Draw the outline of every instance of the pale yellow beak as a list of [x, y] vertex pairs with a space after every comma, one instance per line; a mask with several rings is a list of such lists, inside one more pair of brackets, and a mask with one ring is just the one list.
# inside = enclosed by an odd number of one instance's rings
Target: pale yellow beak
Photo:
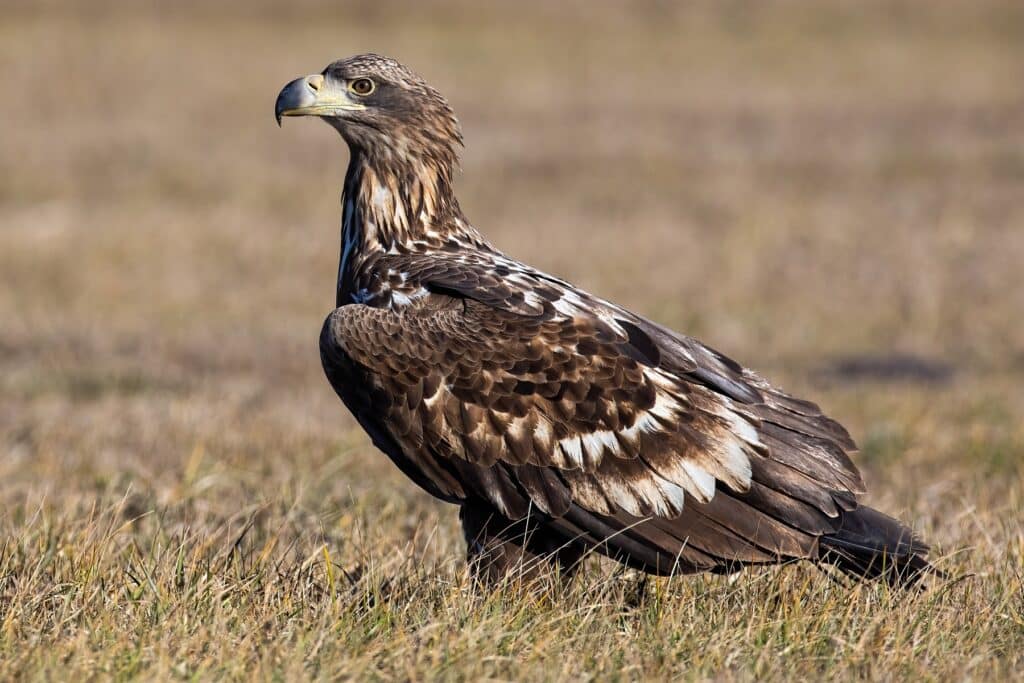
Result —
[[366, 108], [363, 104], [352, 100], [344, 84], [339, 84], [321, 74], [315, 74], [290, 81], [280, 92], [275, 103], [275, 118], [280, 126], [283, 116], [338, 116], [344, 112], [357, 111]]

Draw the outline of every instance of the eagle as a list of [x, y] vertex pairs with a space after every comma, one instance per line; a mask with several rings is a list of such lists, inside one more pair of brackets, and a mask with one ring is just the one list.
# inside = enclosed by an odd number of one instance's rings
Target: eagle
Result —
[[374, 443], [409, 478], [433, 496], [459, 506], [469, 566], [480, 582], [493, 585], [508, 576], [544, 573], [570, 577], [593, 551], [650, 574], [733, 573], [745, 566], [805, 561], [835, 567], [851, 575], [909, 586], [931, 570], [927, 547], [904, 523], [858, 502], [866, 487], [851, 456], [857, 447], [846, 429], [811, 402], [790, 395], [717, 350], [506, 255], [466, 220], [452, 187], [463, 137], [453, 109], [438, 91], [400, 62], [374, 53], [334, 61], [321, 72], [290, 81], [277, 96], [274, 116], [317, 116], [337, 130], [351, 152], [342, 194], [341, 244], [335, 307], [324, 323], [318, 340], [323, 368], [333, 389]]

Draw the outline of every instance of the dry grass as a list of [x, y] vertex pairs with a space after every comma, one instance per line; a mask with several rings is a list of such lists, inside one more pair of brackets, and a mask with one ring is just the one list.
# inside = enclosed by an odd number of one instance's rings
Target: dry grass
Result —
[[[6, 2], [0, 24], [0, 86], [5, 93], [0, 169], [0, 678], [337, 678], [852, 678], [995, 679], [1024, 668], [1024, 321], [1024, 90], [1024, 12], [1018, 2], [720, 3], [530, 7], [262, 2], [213, 9], [196, 0], [177, 4]], [[271, 107], [279, 85], [336, 57], [370, 49], [402, 57], [451, 95], [468, 137], [460, 195], [470, 217], [508, 251], [712, 343], [825, 405], [857, 434], [873, 503], [907, 518], [936, 543], [947, 571], [975, 576], [919, 595], [893, 594], [879, 586], [842, 587], [806, 566], [646, 583], [596, 560], [569, 590], [478, 592], [464, 577], [454, 511], [416, 491], [358, 432], [320, 374], [315, 335], [332, 302], [344, 147], [330, 130], [307, 120], [273, 128]], [[952, 378], [841, 381], [827, 370], [843, 357], [899, 352], [953, 366]]]

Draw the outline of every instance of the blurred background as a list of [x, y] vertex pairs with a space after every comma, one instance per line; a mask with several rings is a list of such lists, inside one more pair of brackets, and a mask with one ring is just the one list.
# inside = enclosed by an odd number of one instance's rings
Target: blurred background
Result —
[[369, 50], [397, 57], [445, 93], [463, 122], [466, 145], [457, 191], [468, 217], [504, 251], [717, 347], [792, 391], [816, 400], [854, 432], [874, 503], [909, 519], [946, 550], [974, 544], [983, 525], [995, 560], [1019, 530], [1024, 436], [1024, 4], [1013, 0], [946, 2], [518, 2], [146, 2], [5, 0], [0, 15], [0, 497], [5, 535], [23, 532], [39, 510], [66, 520], [123, 500], [128, 517], [156, 510], [166, 528], [183, 525], [213, 535], [261, 514], [292, 523], [300, 550], [327, 539], [343, 558], [350, 529], [368, 514], [364, 532], [386, 549], [434, 528], [429, 552], [443, 558], [463, 553], [453, 511], [420, 493], [369, 445], [323, 379], [316, 345], [320, 324], [333, 305], [346, 148], [335, 132], [311, 118], [274, 125], [273, 102], [281, 85], [343, 56]]

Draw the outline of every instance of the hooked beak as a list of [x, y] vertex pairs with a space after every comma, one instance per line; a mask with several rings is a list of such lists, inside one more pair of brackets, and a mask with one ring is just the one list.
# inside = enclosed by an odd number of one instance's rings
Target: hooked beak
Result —
[[347, 89], [320, 73], [296, 79], [287, 84], [280, 92], [275, 103], [275, 117], [280, 127], [283, 116], [338, 116], [341, 112], [363, 110], [365, 106], [350, 99]]

